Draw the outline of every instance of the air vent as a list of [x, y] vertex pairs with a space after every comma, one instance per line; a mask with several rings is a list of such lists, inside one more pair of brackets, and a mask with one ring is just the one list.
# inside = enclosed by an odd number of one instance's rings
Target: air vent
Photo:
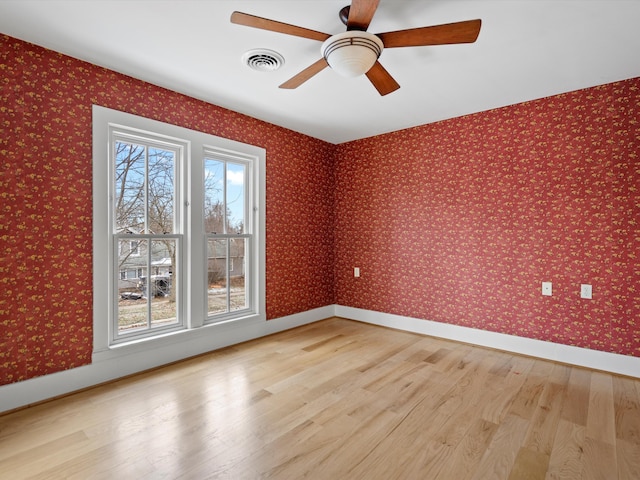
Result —
[[284, 63], [284, 57], [275, 51], [264, 49], [254, 49], [246, 52], [242, 58], [243, 63], [252, 69], [257, 71], [266, 72], [274, 71], [280, 68]]

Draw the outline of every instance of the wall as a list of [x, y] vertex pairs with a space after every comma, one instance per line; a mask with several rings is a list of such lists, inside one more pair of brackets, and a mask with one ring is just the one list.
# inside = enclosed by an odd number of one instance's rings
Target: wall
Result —
[[92, 360], [92, 262], [91, 105], [96, 104], [263, 147], [267, 149], [266, 192], [266, 288], [267, 318], [272, 319], [335, 303], [333, 275], [333, 145], [127, 77], [0, 34], [0, 166], [0, 384], [6, 384], [87, 364]]
[[[336, 157], [336, 292], [339, 305], [452, 324], [640, 357], [640, 79], [633, 79], [340, 145]], [[585, 300], [579, 297], [580, 283], [593, 284], [593, 300]], [[541, 281], [553, 281], [553, 297], [541, 297]], [[352, 267], [361, 268], [361, 278], [354, 278]]]
[[[91, 107], [94, 103], [267, 148], [267, 317], [272, 319], [335, 304], [431, 320], [640, 357], [640, 235], [638, 223], [640, 216], [640, 80], [636, 79], [335, 146], [4, 36], [0, 36], [0, 365], [0, 384], [6, 384], [90, 363], [92, 346], [91, 275]], [[579, 283], [592, 283], [595, 297], [591, 301], [579, 299]], [[554, 281], [554, 297], [540, 296], [540, 281]], [[363, 276], [354, 280], [351, 267], [359, 265]]]

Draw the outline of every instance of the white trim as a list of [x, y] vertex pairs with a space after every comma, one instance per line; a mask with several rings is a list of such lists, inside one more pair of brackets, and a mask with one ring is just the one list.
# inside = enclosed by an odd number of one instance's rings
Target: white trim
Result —
[[372, 324], [466, 343], [603, 371], [640, 378], [640, 358], [593, 350], [447, 324], [337, 305], [332, 305], [271, 320], [245, 323], [241, 326], [233, 323], [217, 324], [198, 329], [196, 334], [178, 343], [173, 341], [149, 350], [139, 350], [116, 357], [97, 353], [92, 364], [77, 368], [6, 385], [0, 387], [0, 413], [22, 407], [129, 375], [204, 353], [336, 316]]
[[[237, 320], [240, 325], [266, 320], [265, 278], [265, 248], [266, 150], [262, 147], [254, 146], [96, 105], [92, 109], [93, 119], [93, 277], [93, 350], [94, 360], [119, 355], [129, 358], [130, 352], [151, 351], [149, 343], [144, 345], [135, 338], [122, 337], [122, 343], [116, 342], [111, 321], [114, 315], [116, 294], [112, 290], [116, 280], [110, 281], [108, 273], [114, 261], [114, 254], [108, 245], [113, 227], [109, 225], [109, 205], [112, 186], [104, 179], [111, 179], [109, 153], [111, 135], [136, 138], [138, 134], [147, 141], [162, 142], [182, 149], [184, 158], [175, 174], [183, 177], [186, 187], [178, 189], [181, 193], [177, 203], [183, 207], [175, 210], [185, 216], [178, 223], [187, 225], [176, 229], [183, 237], [179, 266], [182, 271], [179, 287], [183, 292], [182, 315], [187, 320], [181, 329], [176, 329], [164, 335], [139, 336], [145, 341], [157, 342], [158, 348], [164, 348], [169, 341], [184, 342], [197, 335], [188, 332], [194, 329], [201, 329], [206, 322], [206, 300], [203, 282], [206, 278], [206, 245], [202, 219], [204, 158], [211, 153], [247, 164], [248, 178], [247, 192], [250, 212], [245, 217], [245, 221], [250, 222], [251, 246], [248, 281], [251, 308], [246, 313], [247, 317]], [[227, 324], [220, 328], [229, 329]], [[119, 348], [125, 344], [128, 348]]]
[[2, 386], [0, 386], [0, 413], [22, 407], [76, 391], [193, 356], [318, 321], [334, 316], [335, 306], [328, 306], [267, 321], [256, 321], [239, 325], [233, 322], [211, 325], [194, 330], [192, 335], [180, 336], [180, 342], [172, 341], [162, 345], [154, 343], [152, 348], [132, 351], [122, 355], [112, 356], [107, 352], [95, 353], [93, 362], [88, 365]]
[[344, 318], [387, 327], [466, 343], [578, 366], [634, 377], [640, 378], [640, 358], [544, 341], [437, 322], [336, 305], [335, 310], [335, 315]]

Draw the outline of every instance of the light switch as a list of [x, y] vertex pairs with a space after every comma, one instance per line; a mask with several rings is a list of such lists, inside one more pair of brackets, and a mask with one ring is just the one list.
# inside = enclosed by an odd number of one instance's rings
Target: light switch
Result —
[[542, 282], [542, 295], [545, 296], [552, 296], [552, 282]]
[[360, 268], [358, 267], [354, 267], [353, 271], [354, 277], [360, 277]]
[[581, 284], [581, 298], [586, 299], [592, 299], [592, 285], [588, 284]]

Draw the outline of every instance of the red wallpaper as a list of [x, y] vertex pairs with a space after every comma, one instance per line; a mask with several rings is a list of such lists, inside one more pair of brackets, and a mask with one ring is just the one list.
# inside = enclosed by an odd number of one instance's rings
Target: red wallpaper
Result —
[[[454, 324], [640, 357], [640, 86], [640, 79], [634, 79], [340, 145], [336, 157], [336, 288], [338, 304]], [[593, 284], [593, 300], [585, 300], [579, 297], [580, 283]], [[553, 281], [553, 297], [541, 296], [541, 281]], [[353, 266], [361, 267], [361, 278], [353, 278]]]
[[[267, 148], [267, 317], [271, 319], [335, 303], [631, 355], [640, 356], [640, 233], [638, 223], [640, 219], [640, 79], [627, 81], [336, 146], [4, 36], [0, 39], [0, 385], [89, 363], [92, 349], [91, 107], [93, 103]], [[594, 300], [579, 299], [579, 283], [593, 284]], [[554, 297], [540, 296], [540, 281], [554, 281]], [[353, 266], [361, 267], [362, 278], [353, 279]]]
[[333, 145], [269, 124], [8, 37], [0, 35], [0, 251], [0, 385], [90, 363], [92, 347], [92, 183], [91, 106], [96, 104], [267, 148], [266, 263], [267, 317], [271, 319], [335, 303], [333, 284]]

